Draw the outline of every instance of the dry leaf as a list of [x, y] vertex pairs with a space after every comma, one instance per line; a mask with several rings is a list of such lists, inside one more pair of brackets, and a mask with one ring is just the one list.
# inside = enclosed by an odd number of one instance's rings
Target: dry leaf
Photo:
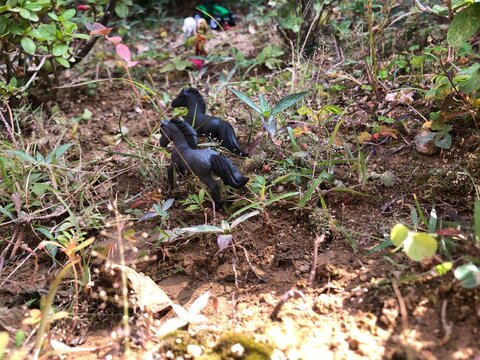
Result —
[[357, 136], [357, 140], [358, 144], [362, 145], [363, 144], [366, 142], [371, 140], [372, 139], [372, 135], [370, 133], [366, 132], [363, 132]]
[[137, 305], [142, 309], [146, 309], [154, 313], [161, 311], [172, 305], [172, 301], [168, 296], [150, 277], [140, 273], [126, 266], [115, 265], [114, 267], [125, 272], [130, 283], [131, 288], [135, 292], [137, 300]]

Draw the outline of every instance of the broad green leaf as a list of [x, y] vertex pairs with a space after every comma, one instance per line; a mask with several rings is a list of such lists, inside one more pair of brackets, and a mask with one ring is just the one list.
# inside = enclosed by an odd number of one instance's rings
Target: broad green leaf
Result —
[[278, 201], [283, 200], [287, 198], [299, 195], [299, 192], [291, 192], [287, 193], [283, 193], [277, 196], [271, 198], [265, 202], [265, 205], [269, 205]]
[[393, 244], [397, 247], [401, 245], [405, 240], [408, 236], [409, 231], [407, 227], [400, 223], [395, 225], [392, 229], [390, 234], [390, 238]]
[[38, 162], [35, 158], [28, 154], [22, 151], [18, 150], [9, 150], [5, 152], [8, 154], [13, 155], [21, 159], [29, 162], [35, 164]]
[[63, 12], [60, 17], [63, 20], [68, 20], [75, 16], [76, 10], [74, 9], [70, 9]]
[[403, 244], [404, 250], [408, 257], [415, 261], [421, 261], [426, 258], [433, 256], [436, 252], [437, 248], [437, 243], [436, 239], [432, 236], [426, 233], [416, 233], [410, 232], [409, 235]]
[[447, 38], [448, 44], [454, 47], [458, 47], [462, 45], [466, 41], [470, 40], [477, 31], [480, 26], [480, 4], [476, 3], [467, 7], [463, 10], [456, 14], [448, 29]]
[[257, 210], [243, 215], [238, 218], [231, 223], [231, 228], [233, 228], [248, 219], [259, 214], [260, 212]]
[[69, 61], [62, 57], [55, 57], [55, 59], [58, 63], [66, 68], [70, 68], [70, 65]]
[[273, 116], [290, 107], [304, 98], [308, 93], [308, 91], [304, 91], [304, 92], [297, 93], [288, 95], [280, 100], [274, 107], [271, 112], [272, 117]]
[[60, 45], [56, 45], [52, 50], [52, 54], [55, 56], [61, 56], [65, 54], [68, 51], [69, 47], [68, 45], [62, 44]]
[[252, 101], [247, 95], [242, 92], [241, 92], [230, 87], [229, 86], [229, 90], [233, 92], [238, 98], [250, 107], [259, 114], [261, 115], [262, 114], [262, 110], [254, 103]]
[[32, 55], [34, 54], [36, 50], [36, 46], [32, 39], [28, 38], [29, 37], [24, 37], [23, 39], [22, 37], [21, 43], [23, 50], [28, 54]]
[[115, 12], [120, 18], [124, 18], [127, 17], [128, 13], [128, 6], [125, 4], [120, 4], [122, 3], [115, 5]]
[[455, 269], [454, 274], [455, 278], [461, 282], [462, 287], [467, 288], [474, 288], [480, 285], [480, 270], [475, 264], [470, 263], [461, 266]]
[[55, 26], [51, 24], [43, 24], [39, 25], [38, 30], [35, 36], [36, 37], [47, 40], [52, 41], [56, 40], [56, 30], [57, 30]]
[[182, 232], [199, 233], [213, 233], [222, 232], [224, 231], [220, 227], [208, 225], [197, 225], [197, 226], [182, 228], [181, 230]]

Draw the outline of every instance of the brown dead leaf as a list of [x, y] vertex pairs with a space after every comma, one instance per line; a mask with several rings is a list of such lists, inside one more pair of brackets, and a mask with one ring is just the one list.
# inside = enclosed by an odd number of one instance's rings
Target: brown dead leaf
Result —
[[137, 272], [131, 268], [126, 266], [115, 265], [114, 267], [122, 271], [124, 271], [130, 283], [130, 287], [135, 292], [137, 300], [137, 305], [141, 310], [145, 309], [154, 313], [162, 311], [172, 305], [172, 301], [164, 291], [148, 276]]

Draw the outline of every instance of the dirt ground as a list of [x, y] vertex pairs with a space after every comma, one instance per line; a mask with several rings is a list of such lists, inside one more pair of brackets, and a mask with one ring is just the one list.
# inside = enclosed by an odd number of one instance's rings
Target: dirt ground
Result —
[[[439, 218], [469, 217], [472, 195], [467, 189], [468, 181], [451, 179], [446, 174], [457, 169], [459, 163], [478, 171], [479, 165], [472, 160], [478, 156], [479, 137], [456, 136], [452, 150], [433, 156], [420, 155], [415, 151], [414, 132], [402, 131], [400, 139], [378, 146], [366, 147], [369, 172], [393, 172], [398, 180], [391, 188], [373, 179], [359, 185], [356, 170], [348, 166], [338, 166], [338, 178], [364, 195], [322, 190], [332, 219], [354, 237], [357, 247], [355, 251], [340, 229], [332, 225], [319, 246], [313, 283], [309, 284], [315, 238], [332, 224], [322, 216], [320, 204], [314, 209], [293, 209], [294, 202], [268, 208], [265, 214], [248, 220], [235, 228], [236, 253], [230, 250], [217, 254], [216, 235], [206, 234], [172, 243], [156, 244], [158, 222], [127, 221], [127, 263], [154, 280], [173, 301], [187, 307], [204, 292], [211, 291], [212, 299], [202, 313], [209, 319], [204, 325], [173, 334], [174, 341], [148, 338], [140, 313], [132, 312], [130, 321], [133, 353], [144, 358], [192, 358], [185, 351], [185, 343], [199, 344], [204, 352], [229, 332], [238, 332], [274, 349], [272, 359], [480, 359], [480, 291], [462, 289], [451, 274], [436, 276], [430, 269], [441, 261], [437, 257], [425, 263], [413, 263], [401, 252], [391, 254], [391, 248], [371, 252], [397, 222], [408, 223], [414, 192], [426, 210], [435, 204]], [[156, 142], [149, 135], [160, 119], [172, 115], [171, 108], [161, 115], [145, 101], [146, 120], [137, 107], [130, 88], [119, 82], [98, 82], [92, 90], [85, 86], [66, 86], [57, 93], [58, 112], [52, 118], [52, 135], [67, 129], [71, 140], [79, 144], [82, 153], [75, 154], [93, 169], [100, 160], [114, 176], [99, 189], [105, 199], [118, 197], [120, 213], [136, 209], [146, 212], [152, 204], [171, 195], [166, 189], [164, 167], [153, 175], [139, 171], [148, 165], [135, 158], [122, 156], [133, 151], [118, 135], [120, 114], [129, 137], [139, 144]], [[109, 278], [103, 274], [101, 261], [94, 259], [92, 269], [92, 288], [82, 296], [79, 328], [72, 335], [64, 321], [54, 325], [52, 336], [84, 350], [65, 357], [83, 359], [120, 357], [119, 345], [111, 333], [120, 328], [121, 311], [111, 299], [102, 303], [87, 295], [108, 285]], [[45, 295], [57, 270], [45, 255], [5, 264], [0, 282], [0, 305], [12, 308], [23, 304], [34, 294]], [[185, 72], [164, 76], [159, 74], [151, 60], [145, 59], [139, 62], [150, 74], [155, 88], [173, 98], [183, 86], [196, 85], [203, 91], [218, 84], [219, 64], [209, 69], [200, 79], [187, 77]], [[208, 105], [229, 121], [234, 120], [242, 144], [246, 144], [248, 111], [229, 91], [223, 90], [207, 100]], [[204, 212], [188, 213], [176, 201], [164, 228], [205, 223], [218, 225], [229, 216], [223, 213], [214, 214], [209, 204]], [[246, 53], [253, 54], [266, 35], [243, 26], [224, 34], [214, 32], [208, 46], [220, 46], [228, 41], [232, 47], [253, 46]], [[107, 76], [116, 62], [101, 44], [96, 51], [108, 57], [101, 65], [80, 67], [65, 74], [64, 84], [77, 83]], [[354, 127], [358, 130], [367, 122], [368, 104], [358, 95], [358, 103], [346, 107], [348, 115], [338, 135], [351, 144], [354, 140]], [[161, 28], [143, 34], [148, 41], [182, 51], [179, 40], [169, 33], [167, 38], [160, 36]], [[103, 233], [94, 232], [96, 249], [110, 246], [115, 228], [107, 228]], [[198, 192], [198, 186], [184, 181], [173, 194], [177, 200], [185, 199], [190, 191]], [[94, 114], [75, 130], [63, 120], [81, 116], [86, 107]], [[409, 109], [400, 106], [393, 111], [406, 114], [412, 130], [421, 127]], [[58, 308], [70, 301], [71, 293], [61, 290], [55, 299]], [[270, 316], [283, 296], [285, 301], [275, 322]], [[8, 330], [16, 322], [3, 316], [0, 325]], [[156, 316], [161, 321], [173, 317], [173, 311], [167, 310]], [[331, 57], [322, 62], [324, 76], [333, 64]], [[160, 152], [151, 156], [160, 162], [169, 163]], [[245, 173], [252, 178], [259, 173], [257, 166]], [[240, 158], [233, 161], [242, 169], [245, 165]], [[468, 245], [457, 239], [459, 248], [466, 249]], [[261, 147], [254, 151], [261, 154]]]

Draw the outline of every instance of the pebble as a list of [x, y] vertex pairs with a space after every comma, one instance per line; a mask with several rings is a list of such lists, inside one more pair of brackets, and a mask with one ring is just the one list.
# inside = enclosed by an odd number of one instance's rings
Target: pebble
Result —
[[310, 265], [306, 264], [304, 264], [302, 265], [297, 269], [301, 272], [299, 273], [308, 273], [310, 270]]
[[416, 151], [422, 154], [427, 155], [435, 155], [439, 153], [440, 149], [435, 145], [435, 141], [434, 136], [435, 134], [429, 131], [424, 130], [415, 136], [415, 141]]
[[197, 358], [201, 356], [203, 351], [201, 347], [198, 345], [191, 344], [187, 346], [187, 353], [194, 358]]
[[245, 350], [243, 346], [239, 343], [237, 343], [232, 346], [230, 350], [234, 356], [234, 357], [239, 358], [243, 356], [245, 352]]

